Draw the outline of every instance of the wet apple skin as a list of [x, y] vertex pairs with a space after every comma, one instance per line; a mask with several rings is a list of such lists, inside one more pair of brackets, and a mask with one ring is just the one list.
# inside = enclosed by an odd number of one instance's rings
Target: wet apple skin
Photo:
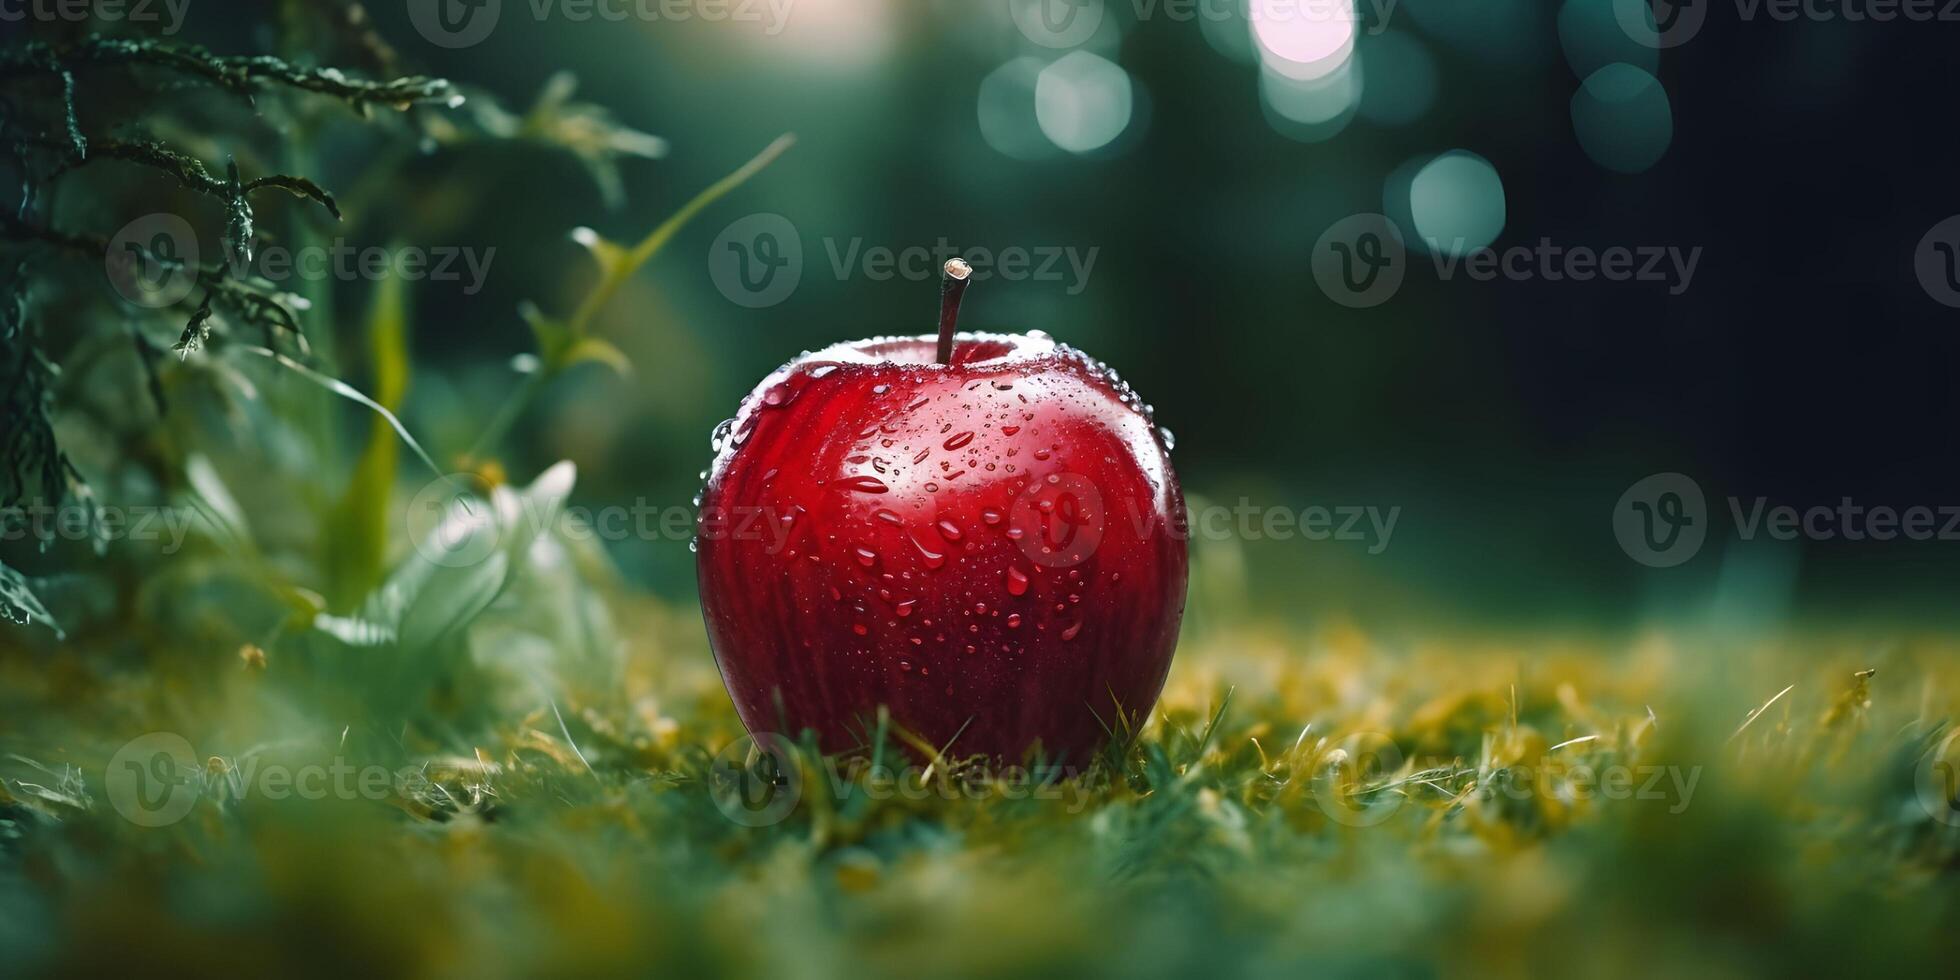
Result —
[[983, 755], [1004, 763], [1040, 758], [1071, 768], [1088, 762], [1112, 726], [1141, 723], [1162, 689], [1176, 644], [1188, 575], [1182, 495], [1163, 443], [1133, 395], [1078, 352], [1023, 335], [977, 335], [945, 365], [930, 364], [931, 338], [866, 341], [804, 356], [773, 373], [746, 398], [703, 490], [696, 565], [709, 641], [739, 716], [752, 734], [815, 732], [824, 751], [837, 754], [866, 746], [881, 704], [897, 724], [956, 757]]

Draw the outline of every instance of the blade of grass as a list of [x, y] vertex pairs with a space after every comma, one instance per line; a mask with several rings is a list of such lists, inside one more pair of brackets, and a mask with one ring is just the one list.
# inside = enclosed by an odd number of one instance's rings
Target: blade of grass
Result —
[[382, 417], [415, 455], [439, 478], [445, 477], [441, 470], [395, 415], [387, 408], [345, 382], [320, 373], [282, 354], [264, 347], [239, 345], [237, 349], [270, 359], [318, 385], [332, 393], [368, 408]]

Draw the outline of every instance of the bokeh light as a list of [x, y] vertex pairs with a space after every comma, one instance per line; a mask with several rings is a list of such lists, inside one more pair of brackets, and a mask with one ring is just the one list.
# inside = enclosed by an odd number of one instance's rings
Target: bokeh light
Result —
[[1382, 213], [1394, 222], [1402, 232], [1407, 248], [1417, 251], [1428, 251], [1428, 244], [1416, 236], [1414, 220], [1410, 205], [1412, 185], [1416, 174], [1434, 158], [1428, 154], [1419, 154], [1404, 160], [1389, 172], [1383, 181]]
[[1658, 56], [1657, 48], [1635, 41], [1616, 17], [1615, 4], [1624, 0], [1566, 0], [1558, 14], [1557, 27], [1561, 44], [1567, 61], [1576, 76], [1583, 78], [1611, 63], [1623, 62], [1650, 72], [1656, 71]]
[[1593, 161], [1610, 170], [1628, 174], [1643, 172], [1665, 155], [1673, 134], [1671, 107], [1666, 91], [1652, 75], [1633, 65], [1617, 63], [1604, 66], [1588, 76], [1573, 97], [1570, 109], [1578, 142]]
[[[789, 59], [801, 67], [847, 73], [868, 72], [887, 62], [899, 41], [899, 0], [795, 0], [794, 6], [767, 15], [730, 16], [718, 21], [701, 20], [718, 30], [729, 30], [770, 57]], [[646, 31], [658, 33], [670, 31], [668, 22], [652, 18], [636, 18]]]
[[981, 135], [988, 145], [999, 153], [1018, 160], [1034, 160], [1055, 156], [1058, 148], [1044, 134], [1037, 120], [1036, 109], [1037, 82], [1044, 66], [1043, 60], [1032, 57], [1020, 57], [1007, 62], [984, 78], [979, 86], [978, 101], [978, 119]]
[[1441, 154], [1423, 166], [1411, 180], [1409, 196], [1411, 218], [1417, 235], [1435, 252], [1457, 255], [1466, 254], [1489, 246], [1503, 229], [1506, 217], [1506, 204], [1502, 182], [1494, 167], [1480, 155], [1460, 149]]
[[1241, 63], [1254, 63], [1258, 57], [1258, 52], [1252, 37], [1248, 8], [1250, 0], [1209, 0], [1198, 20], [1204, 38], [1218, 53]]
[[1325, 76], [1308, 80], [1295, 79], [1262, 65], [1260, 76], [1260, 95], [1269, 122], [1283, 135], [1302, 142], [1319, 142], [1338, 134], [1354, 116], [1363, 92], [1363, 74], [1352, 57]]
[[1072, 51], [1040, 71], [1035, 88], [1035, 111], [1040, 130], [1057, 146], [1072, 153], [1083, 154], [1103, 148], [1117, 139], [1131, 123], [1134, 107], [1133, 82], [1126, 71], [1112, 62], [1088, 51]]
[[1251, 0], [1249, 11], [1253, 35], [1258, 44], [1264, 67], [1288, 77], [1304, 81], [1327, 76], [1346, 63], [1353, 51], [1356, 29], [1356, 17], [1352, 0]]
[[1113, 5], [1102, 0], [1013, 0], [1007, 6], [1008, 14], [1020, 36], [1032, 45], [1031, 51], [1052, 56], [1070, 50], [1087, 50], [1113, 58], [1121, 45], [1126, 19], [1113, 15]]
[[1401, 32], [1387, 32], [1363, 40], [1357, 55], [1365, 82], [1358, 107], [1361, 117], [1377, 125], [1394, 126], [1407, 125], [1421, 118], [1434, 103], [1438, 85], [1438, 76], [1434, 60], [1425, 46], [1411, 35]]

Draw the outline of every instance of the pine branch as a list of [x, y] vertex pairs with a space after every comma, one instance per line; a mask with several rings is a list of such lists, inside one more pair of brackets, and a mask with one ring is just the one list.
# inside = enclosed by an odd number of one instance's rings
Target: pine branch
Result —
[[[204, 324], [211, 314], [209, 307], [215, 302], [237, 313], [242, 321], [260, 325], [269, 332], [282, 331], [290, 336], [302, 355], [311, 353], [295, 313], [274, 295], [252, 284], [231, 278], [223, 265], [197, 267], [194, 271], [196, 281], [205, 288], [205, 296], [192, 316], [176, 349], [182, 354], [195, 350], [208, 331]], [[98, 235], [71, 233], [28, 223], [10, 214], [0, 213], [0, 240], [49, 245], [77, 255], [98, 259], [109, 251], [110, 240]], [[154, 255], [144, 250], [144, 261], [181, 269], [182, 262]]]
[[418, 103], [450, 102], [457, 97], [449, 81], [425, 76], [410, 76], [382, 81], [353, 78], [335, 68], [302, 68], [274, 56], [218, 56], [199, 46], [174, 44], [157, 40], [92, 37], [59, 47], [36, 41], [0, 55], [0, 80], [36, 74], [52, 74], [63, 79], [67, 89], [71, 134], [76, 139], [78, 153], [87, 153], [73, 116], [72, 71], [85, 67], [151, 67], [197, 78], [248, 99], [272, 85], [338, 98], [363, 111], [374, 105], [401, 110]]
[[[50, 182], [91, 163], [102, 160], [115, 160], [149, 168], [171, 177], [187, 189], [213, 196], [229, 202], [233, 196], [230, 182], [213, 176], [202, 161], [177, 151], [157, 140], [98, 138], [90, 143], [91, 151], [89, 157], [71, 159], [56, 167], [46, 178]], [[247, 194], [263, 189], [276, 189], [319, 203], [338, 221], [343, 216], [334, 197], [309, 178], [282, 174], [272, 174], [244, 182], [241, 189]], [[19, 144], [62, 149], [66, 144], [41, 136], [13, 137]]]

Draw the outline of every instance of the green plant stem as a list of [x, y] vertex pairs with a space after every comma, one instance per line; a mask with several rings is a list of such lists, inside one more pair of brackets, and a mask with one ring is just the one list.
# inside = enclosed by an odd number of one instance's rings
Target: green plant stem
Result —
[[[626, 282], [700, 212], [754, 177], [794, 145], [794, 134], [785, 134], [732, 173], [703, 190], [641, 240], [624, 258], [603, 267], [601, 279], [579, 304], [566, 328], [573, 338], [586, 336], [594, 319]], [[479, 459], [504, 438], [508, 431], [563, 368], [547, 357], [512, 396], [504, 400], [498, 411], [465, 454], [472, 460]]]

